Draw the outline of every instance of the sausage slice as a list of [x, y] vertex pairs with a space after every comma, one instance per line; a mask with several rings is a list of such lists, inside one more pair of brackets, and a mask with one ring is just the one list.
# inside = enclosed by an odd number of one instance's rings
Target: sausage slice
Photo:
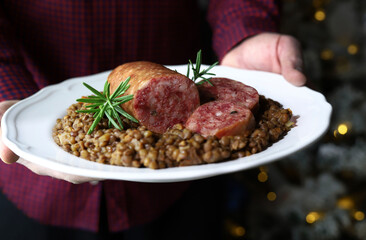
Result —
[[186, 122], [185, 127], [192, 131], [200, 134], [205, 137], [214, 135], [220, 138], [224, 136], [246, 135], [255, 128], [255, 119], [251, 111], [246, 107], [242, 104], [237, 104], [231, 101], [212, 101], [202, 105], [196, 109]]
[[231, 79], [225, 78], [211, 78], [210, 81], [213, 85], [213, 86], [206, 82], [198, 86], [198, 88], [201, 100], [201, 104], [204, 103], [215, 100], [219, 100], [232, 101], [242, 104], [254, 112], [257, 110], [259, 102], [259, 95], [256, 89], [252, 87]]

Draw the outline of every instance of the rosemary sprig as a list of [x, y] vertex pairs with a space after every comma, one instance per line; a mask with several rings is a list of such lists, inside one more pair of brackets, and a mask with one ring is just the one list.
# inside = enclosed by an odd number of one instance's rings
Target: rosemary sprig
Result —
[[[220, 62], [216, 62], [210, 66], [208, 68], [201, 71], [201, 62], [202, 64], [201, 50], [199, 50], [196, 57], [196, 62], [195, 67], [191, 60], [190, 59], [187, 68], [187, 77], [190, 78], [190, 69], [192, 69], [193, 75], [194, 76], [190, 79], [198, 85], [200, 85], [204, 83], [204, 82], [208, 82], [212, 87], [214, 85], [209, 81], [211, 77], [207, 78], [203, 76], [205, 75], [209, 75], [212, 76], [216, 75], [213, 73], [209, 73], [210, 70]], [[202, 80], [196, 83], [196, 82], [199, 78], [202, 78]]]
[[108, 81], [105, 82], [103, 93], [100, 92], [86, 83], [84, 81], [83, 85], [89, 89], [94, 95], [90, 96], [86, 98], [82, 98], [75, 100], [78, 102], [89, 103], [84, 107], [88, 109], [82, 110], [78, 110], [75, 112], [82, 113], [93, 113], [94, 120], [92, 124], [87, 133], [87, 134], [91, 134], [94, 130], [101, 119], [105, 116], [108, 118], [108, 123], [110, 127], [113, 126], [119, 130], [123, 129], [122, 119], [121, 121], [120, 115], [134, 122], [138, 123], [137, 119], [130, 115], [121, 108], [120, 105], [133, 99], [133, 95], [120, 96], [130, 87], [129, 83], [130, 77], [129, 77], [124, 81], [122, 81], [112, 95], [110, 93], [110, 85]]

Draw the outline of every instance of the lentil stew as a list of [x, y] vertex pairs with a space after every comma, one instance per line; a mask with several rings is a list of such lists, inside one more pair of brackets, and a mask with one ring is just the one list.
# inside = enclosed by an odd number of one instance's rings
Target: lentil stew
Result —
[[190, 131], [179, 124], [162, 134], [156, 134], [144, 127], [123, 118], [125, 129], [121, 130], [109, 128], [107, 119], [102, 119], [92, 133], [88, 136], [87, 132], [94, 120], [92, 114], [86, 113], [76, 113], [76, 111], [84, 108], [83, 103], [76, 103], [71, 105], [62, 119], [58, 119], [53, 129], [53, 140], [66, 151], [78, 157], [99, 163], [131, 167], [146, 167], [154, 169], [183, 166], [196, 165], [226, 161], [248, 156], [264, 150], [285, 136], [293, 125], [292, 118], [292, 110], [284, 109], [281, 104], [273, 100], [260, 96], [259, 109], [256, 115], [256, 127], [251, 133], [245, 136], [225, 136], [220, 139], [213, 136], [205, 138], [198, 134]]

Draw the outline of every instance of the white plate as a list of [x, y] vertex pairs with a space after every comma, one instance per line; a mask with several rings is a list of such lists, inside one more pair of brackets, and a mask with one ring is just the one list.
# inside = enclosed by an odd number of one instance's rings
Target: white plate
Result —
[[[19, 156], [37, 164], [66, 173], [95, 178], [123, 180], [142, 182], [174, 182], [198, 179], [234, 172], [266, 164], [289, 155], [305, 147], [319, 139], [328, 128], [332, 109], [331, 105], [327, 103], [323, 95], [306, 87], [296, 87], [290, 84], [280, 75], [264, 72], [241, 70], [227, 67], [217, 66], [212, 71], [219, 77], [225, 77], [237, 80], [256, 88], [260, 94], [278, 101], [286, 108], [291, 108], [294, 114], [299, 116], [297, 124], [284, 138], [264, 151], [244, 158], [220, 163], [155, 170], [144, 168], [133, 168], [101, 164], [82, 159], [65, 152], [53, 141], [52, 130], [57, 118], [61, 118], [66, 114], [66, 110], [78, 98], [91, 92], [82, 85], [84, 81], [98, 89], [102, 89], [108, 75], [109, 71], [94, 75], [70, 79], [59, 84], [48, 86], [32, 96], [21, 101], [7, 111], [2, 120], [2, 127], [3, 139], [6, 145]], [[186, 75], [186, 65], [167, 66]]]

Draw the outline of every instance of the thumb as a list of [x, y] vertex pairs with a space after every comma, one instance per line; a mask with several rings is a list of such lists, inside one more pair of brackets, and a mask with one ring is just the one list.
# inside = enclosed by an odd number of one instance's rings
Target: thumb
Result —
[[306, 82], [306, 77], [303, 72], [303, 62], [299, 42], [294, 38], [286, 35], [280, 37], [278, 45], [278, 54], [281, 67], [281, 73], [286, 80], [293, 84], [297, 86], [303, 86]]
[[[0, 157], [3, 162], [10, 164], [16, 162], [19, 158], [19, 156], [18, 156], [11, 151], [4, 143], [1, 138], [0, 140]], [[1, 127], [0, 129], [0, 136], [2, 136], [1, 133], [2, 135]]]
[[[2, 161], [9, 164], [15, 162], [20, 158], [10, 150], [4, 143], [2, 139], [2, 133], [1, 124], [0, 127], [0, 157]], [[0, 103], [0, 124], [3, 115], [8, 108], [9, 108], [17, 102], [19, 102], [16, 100], [12, 100], [8, 101], [4, 101]]]

